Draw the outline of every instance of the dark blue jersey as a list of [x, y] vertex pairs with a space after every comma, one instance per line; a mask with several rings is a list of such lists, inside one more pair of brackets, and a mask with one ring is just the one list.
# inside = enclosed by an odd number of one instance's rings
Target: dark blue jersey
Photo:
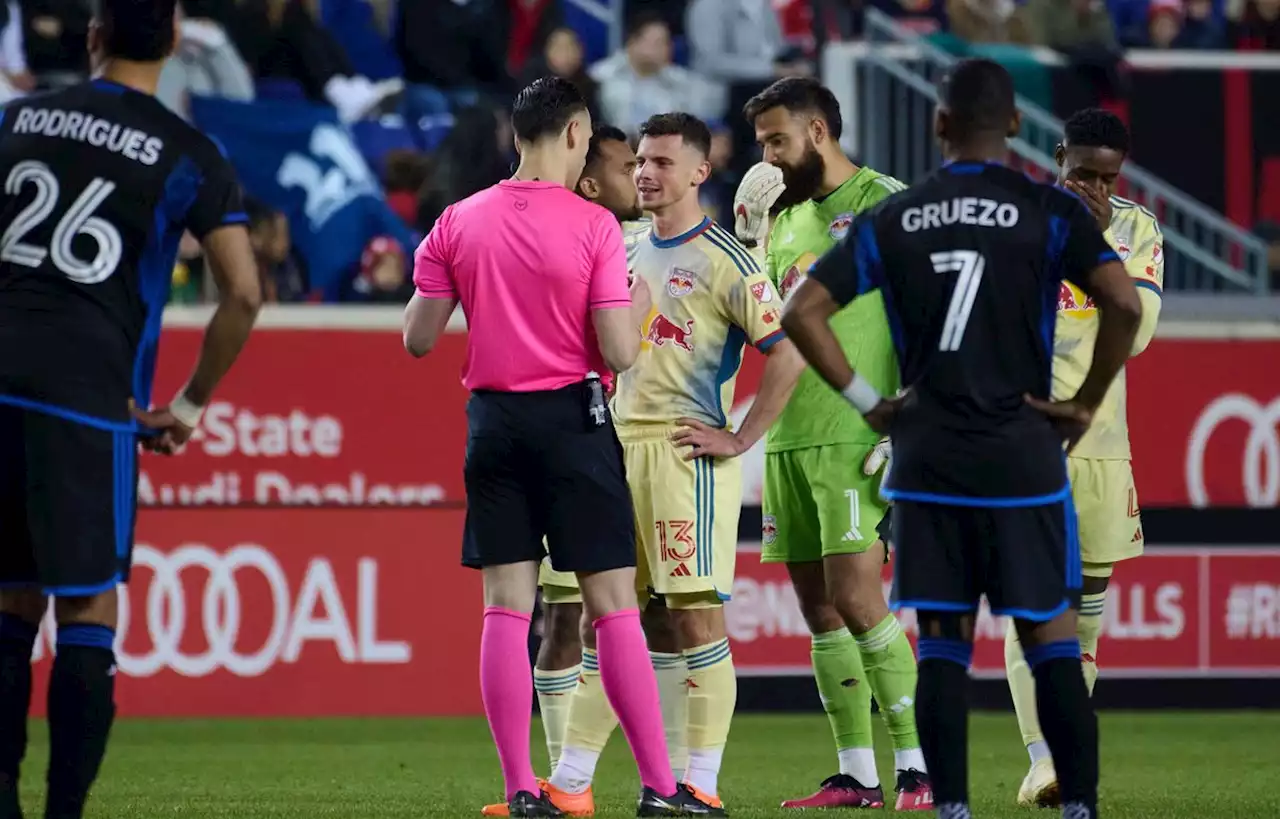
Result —
[[149, 405], [162, 312], [167, 301], [179, 241], [187, 229], [198, 238], [223, 225], [246, 222], [235, 174], [215, 144], [149, 96], [100, 79], [49, 94], [17, 100], [4, 109], [0, 123], [0, 340], [0, 402], [32, 407], [102, 426], [129, 427], [128, 401]]
[[1061, 279], [1086, 287], [1088, 274], [1106, 261], [1117, 259], [1085, 205], [1071, 193], [997, 164], [951, 164], [857, 218], [843, 241], [816, 263], [810, 275], [827, 287], [840, 306], [869, 291], [881, 290], [904, 384], [913, 391], [891, 431], [895, 453], [884, 493], [891, 498], [984, 506], [1016, 506], [1061, 501], [1067, 489], [1062, 443], [1044, 416], [1025, 403], [1024, 395], [1049, 398], [1055, 318]]

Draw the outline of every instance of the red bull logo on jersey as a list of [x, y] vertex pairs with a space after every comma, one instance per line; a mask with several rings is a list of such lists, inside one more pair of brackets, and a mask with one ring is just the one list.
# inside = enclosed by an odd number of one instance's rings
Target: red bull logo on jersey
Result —
[[1092, 298], [1087, 296], [1068, 282], [1064, 281], [1060, 284], [1058, 307], [1058, 312], [1074, 313], [1091, 312], [1096, 310], [1096, 305]]
[[692, 272], [674, 267], [669, 274], [666, 286], [667, 293], [674, 298], [680, 298], [692, 292], [694, 288], [696, 280], [695, 276]]
[[659, 312], [654, 317], [648, 328], [645, 339], [659, 347], [665, 346], [669, 342], [687, 351], [693, 352], [691, 340], [695, 321], [691, 319], [682, 327]]
[[842, 239], [846, 236], [854, 218], [854, 212], [845, 212], [840, 214], [830, 223], [829, 230], [829, 234], [831, 238], [837, 241]]

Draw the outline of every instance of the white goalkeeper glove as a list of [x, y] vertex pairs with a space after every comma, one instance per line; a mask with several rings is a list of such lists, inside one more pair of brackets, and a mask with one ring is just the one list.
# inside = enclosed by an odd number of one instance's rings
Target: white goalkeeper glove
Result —
[[886, 437], [880, 440], [863, 461], [863, 471], [865, 476], [873, 476], [882, 470], [890, 459], [892, 450], [890, 439]]
[[769, 211], [785, 189], [781, 168], [761, 161], [749, 169], [738, 186], [734, 199], [735, 233], [738, 239], [750, 247], [757, 247], [763, 244], [769, 230]]

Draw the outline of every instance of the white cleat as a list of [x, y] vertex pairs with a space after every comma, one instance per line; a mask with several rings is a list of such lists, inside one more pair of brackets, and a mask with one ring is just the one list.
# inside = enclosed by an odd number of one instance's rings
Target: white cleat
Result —
[[1056, 772], [1051, 758], [1044, 758], [1033, 764], [1021, 784], [1017, 798], [1018, 805], [1025, 807], [1056, 807], [1060, 805], [1060, 795]]

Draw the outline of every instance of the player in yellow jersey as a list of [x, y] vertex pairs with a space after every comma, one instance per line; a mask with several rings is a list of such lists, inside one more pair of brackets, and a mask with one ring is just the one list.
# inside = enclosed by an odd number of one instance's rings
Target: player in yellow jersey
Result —
[[[1097, 648], [1108, 581], [1117, 562], [1141, 555], [1144, 544], [1127, 431], [1125, 379], [1122, 370], [1095, 414], [1091, 426], [1067, 460], [1077, 518], [1084, 577], [1078, 627], [1084, 674], [1091, 693], [1097, 676]], [[1095, 216], [1138, 288], [1144, 310], [1131, 355], [1140, 354], [1154, 335], [1161, 306], [1164, 266], [1162, 236], [1155, 217], [1140, 205], [1111, 194], [1129, 150], [1129, 136], [1121, 120], [1100, 108], [1080, 111], [1066, 122], [1064, 139], [1055, 152], [1061, 186], [1079, 195]], [[1034, 682], [1011, 623], [1006, 639], [1006, 668], [1021, 731], [1031, 759], [1031, 768], [1019, 789], [1018, 804], [1052, 806], [1058, 803], [1057, 776], [1037, 718]], [[1052, 396], [1057, 399], [1074, 395], [1090, 367], [1098, 325], [1098, 312], [1091, 299], [1065, 280], [1060, 291], [1054, 346]]]
[[[611, 406], [623, 452], [637, 518], [637, 583], [643, 585], [641, 599], [662, 597], [678, 653], [669, 653], [671, 675], [658, 674], [669, 736], [674, 730], [688, 753], [681, 786], [706, 809], [700, 815], [725, 815], [718, 793], [718, 774], [736, 700], [736, 682], [722, 608], [732, 589], [741, 493], [741, 455], [765, 434], [782, 409], [805, 365], [779, 330], [781, 301], [774, 286], [738, 239], [702, 214], [697, 191], [709, 174], [710, 131], [692, 115], [676, 113], [653, 116], [642, 126], [636, 179], [642, 206], [653, 215], [653, 230], [635, 253], [633, 272], [647, 280], [654, 302], [636, 364], [621, 376]], [[598, 709], [578, 706], [591, 693], [580, 686], [572, 704], [564, 747], [547, 789], [560, 805], [570, 805], [565, 796], [586, 793], [612, 724], [588, 720]], [[727, 415], [744, 347], [749, 344], [768, 355], [758, 397], [739, 430], [730, 429]], [[651, 650], [663, 635], [650, 634]]]

